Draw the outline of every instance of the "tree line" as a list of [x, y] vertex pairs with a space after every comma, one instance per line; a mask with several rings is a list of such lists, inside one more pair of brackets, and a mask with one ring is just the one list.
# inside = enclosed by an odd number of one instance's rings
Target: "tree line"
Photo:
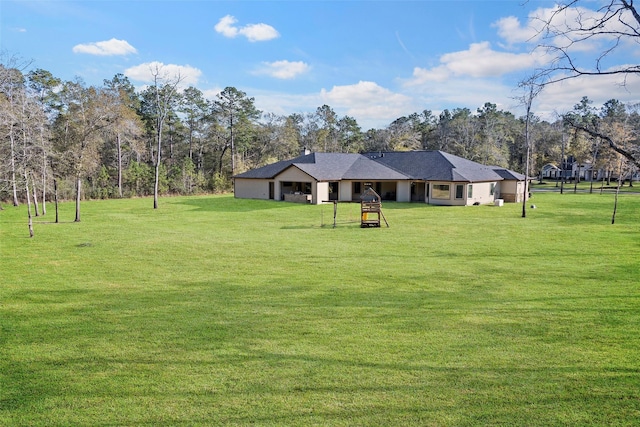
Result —
[[[559, 165], [570, 156], [580, 162], [591, 162], [597, 167], [615, 173], [633, 162], [608, 146], [601, 133], [612, 136], [620, 148], [637, 149], [640, 120], [637, 105], [626, 105], [614, 99], [597, 108], [587, 97], [580, 99], [573, 110], [553, 121], [545, 121], [531, 113], [526, 117], [517, 117], [489, 102], [473, 111], [467, 108], [446, 109], [438, 114], [426, 110], [398, 118], [381, 129], [362, 130], [354, 117], [338, 115], [329, 105], [319, 106], [314, 112], [279, 115], [258, 110], [252, 97], [234, 87], [226, 87], [211, 101], [196, 87], [180, 88], [181, 76], [167, 76], [159, 69], [153, 70], [154, 83], [137, 92], [126, 76], [119, 74], [97, 86], [86, 85], [80, 78], [65, 82], [43, 69], [29, 70], [29, 64], [14, 58], [4, 58], [0, 66], [0, 200], [17, 205], [25, 200], [33, 204], [36, 215], [46, 215], [46, 202], [54, 198], [76, 201], [76, 221], [80, 221], [80, 200], [84, 198], [110, 198], [154, 196], [154, 207], [158, 207], [158, 195], [225, 192], [231, 190], [231, 177], [239, 172], [297, 156], [304, 147], [312, 151], [349, 153], [408, 150], [440, 150], [485, 164], [499, 166], [535, 176], [547, 162]], [[600, 130], [600, 135], [585, 131], [595, 126]]]

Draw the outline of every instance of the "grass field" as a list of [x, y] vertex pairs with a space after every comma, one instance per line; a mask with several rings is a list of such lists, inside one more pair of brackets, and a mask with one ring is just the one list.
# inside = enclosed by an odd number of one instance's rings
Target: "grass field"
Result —
[[596, 194], [602, 194], [604, 193], [611, 194], [617, 191], [621, 193], [640, 193], [640, 182], [634, 181], [633, 186], [630, 186], [628, 180], [618, 189], [618, 182], [613, 180], [608, 184], [602, 181], [587, 181], [583, 180], [577, 183], [573, 181], [566, 182], [563, 184], [556, 180], [550, 179], [546, 179], [540, 182], [535, 178], [531, 183], [531, 187], [533, 190], [546, 191], [560, 191], [562, 186], [562, 191], [567, 193], [578, 192], [586, 192]]
[[128, 426], [195, 425], [334, 426], [639, 425], [640, 411], [640, 196], [621, 195], [616, 225], [610, 225], [614, 195], [535, 194], [527, 218], [521, 218], [521, 205], [453, 207], [392, 203], [382, 205], [390, 228], [360, 229], [358, 204], [338, 205], [338, 227], [332, 228], [333, 207], [241, 200], [226, 196], [160, 199], [160, 210], [153, 211], [151, 199], [116, 200], [83, 202], [81, 223], [73, 223], [73, 203], [61, 204], [61, 224], [52, 224], [53, 213], [35, 219], [35, 238], [29, 240], [25, 206], [0, 211], [0, 426]]

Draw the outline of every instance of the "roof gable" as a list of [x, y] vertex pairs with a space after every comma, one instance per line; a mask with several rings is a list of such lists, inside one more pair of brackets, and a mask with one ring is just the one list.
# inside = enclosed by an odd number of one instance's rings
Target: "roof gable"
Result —
[[300, 156], [290, 160], [281, 161], [236, 175], [234, 178], [273, 179], [287, 169], [294, 166], [318, 181], [363, 180], [404, 180], [408, 179], [430, 181], [461, 182], [480, 182], [508, 180], [525, 180], [524, 175], [507, 169], [494, 166], [488, 166], [440, 151], [380, 152], [360, 154], [338, 153], [314, 153]]
[[371, 153], [365, 155], [373, 160], [409, 175], [412, 179], [430, 181], [473, 182], [503, 180], [501, 176], [495, 172], [494, 168], [437, 150], [432, 151], [391, 152]]
[[304, 155], [288, 160], [280, 161], [254, 169], [235, 175], [234, 178], [268, 179], [272, 179], [276, 176], [295, 163], [300, 164], [311, 163], [315, 162], [315, 152], [310, 154]]
[[519, 173], [508, 169], [496, 167], [494, 170], [497, 174], [501, 176], [504, 180], [511, 180], [524, 181], [525, 179], [525, 175]]
[[392, 180], [410, 179], [407, 175], [392, 169], [384, 165], [371, 160], [359, 154], [341, 153], [313, 153], [285, 161], [281, 161], [242, 173], [234, 176], [234, 178], [272, 179], [290, 167], [295, 167], [319, 181], [337, 181], [345, 179], [354, 180], [360, 179], [365, 180], [373, 179]]

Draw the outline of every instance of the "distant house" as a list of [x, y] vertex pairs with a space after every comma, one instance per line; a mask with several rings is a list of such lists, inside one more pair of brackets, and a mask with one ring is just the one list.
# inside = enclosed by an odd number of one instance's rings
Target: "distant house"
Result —
[[502, 199], [506, 202], [521, 202], [525, 196], [525, 175], [498, 167], [484, 165], [440, 151], [413, 151], [409, 152], [380, 152], [360, 154], [325, 153], [305, 153], [293, 159], [278, 162], [233, 176], [235, 197], [240, 198], [268, 199], [318, 204], [328, 201], [358, 201], [361, 194], [368, 188], [372, 188], [385, 200], [404, 202], [420, 202], [435, 205], [458, 205], [491, 204], [497, 199]]
[[[605, 179], [618, 179], [618, 173], [614, 170], [610, 170], [603, 168], [595, 168], [591, 161], [578, 162], [573, 156], [569, 156], [561, 165], [564, 169], [553, 164], [549, 163], [544, 165], [542, 169], [542, 179], [559, 180], [564, 176], [564, 180], [571, 181], [576, 180], [595, 181]], [[625, 175], [625, 179], [631, 179], [635, 181], [640, 180], [640, 175], [636, 169]]]
[[559, 179], [561, 176], [562, 170], [554, 164], [548, 163], [543, 166], [542, 171], [542, 178], [547, 179]]

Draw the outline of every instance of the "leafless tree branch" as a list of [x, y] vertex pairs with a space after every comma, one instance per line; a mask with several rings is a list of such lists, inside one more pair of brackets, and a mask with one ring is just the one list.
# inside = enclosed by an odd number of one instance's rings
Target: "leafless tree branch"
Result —
[[625, 149], [613, 141], [613, 139], [607, 135], [603, 133], [596, 130], [590, 128], [580, 123], [570, 116], [565, 116], [565, 120], [567, 124], [577, 130], [582, 131], [593, 137], [602, 139], [608, 143], [609, 147], [627, 159], [640, 169], [640, 159], [632, 152]]

